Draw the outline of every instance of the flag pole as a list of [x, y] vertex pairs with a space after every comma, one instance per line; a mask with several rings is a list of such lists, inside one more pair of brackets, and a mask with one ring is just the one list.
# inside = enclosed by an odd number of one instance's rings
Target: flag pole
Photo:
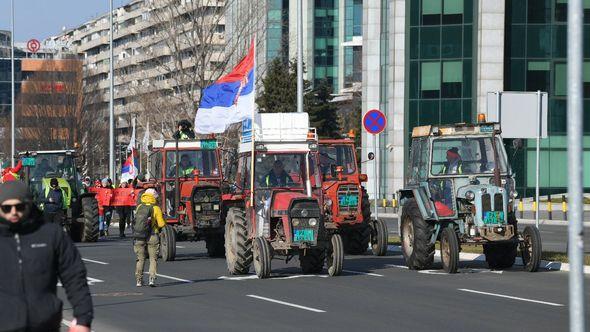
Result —
[[[255, 132], [254, 121], [255, 107], [253, 106], [251, 113], [251, 150], [250, 181], [251, 185], [250, 192], [250, 203], [254, 205], [254, 182], [255, 178], [254, 174], [255, 158]], [[253, 81], [254, 79], [253, 85], [254, 84], [253, 88], [254, 100], [256, 100], [256, 81], [257, 75], [256, 77], [257, 72], [256, 68], [257, 64], [257, 50], [256, 45], [257, 35], [258, 34], [254, 33], [254, 37], [252, 41], [253, 45], [254, 66], [253, 70], [254, 74]]]

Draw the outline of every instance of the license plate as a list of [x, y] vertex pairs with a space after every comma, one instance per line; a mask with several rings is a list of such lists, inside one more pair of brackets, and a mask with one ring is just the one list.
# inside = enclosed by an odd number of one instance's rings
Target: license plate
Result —
[[488, 211], [484, 213], [484, 215], [483, 220], [484, 224], [502, 224], [504, 221], [504, 212], [500, 211]]
[[357, 206], [358, 204], [358, 196], [354, 195], [343, 195], [345, 196], [341, 196], [339, 200], [339, 205], [342, 206]]
[[294, 233], [294, 241], [297, 242], [305, 242], [314, 241], [314, 230], [310, 229], [301, 229], [299, 230], [295, 230]]

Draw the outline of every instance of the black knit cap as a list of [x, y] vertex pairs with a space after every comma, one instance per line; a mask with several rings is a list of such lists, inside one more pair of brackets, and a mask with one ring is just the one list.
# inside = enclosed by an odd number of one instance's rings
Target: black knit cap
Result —
[[9, 181], [0, 185], [0, 205], [7, 200], [14, 199], [18, 199], [22, 201], [28, 203], [32, 202], [32, 197], [28, 189], [27, 185], [20, 181]]

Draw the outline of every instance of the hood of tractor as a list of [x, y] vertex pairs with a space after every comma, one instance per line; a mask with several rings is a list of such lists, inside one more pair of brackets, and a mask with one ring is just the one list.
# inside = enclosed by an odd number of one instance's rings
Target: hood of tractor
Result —
[[457, 197], [469, 201], [475, 208], [474, 222], [478, 226], [483, 226], [503, 224], [507, 224], [508, 204], [508, 197], [507, 190], [504, 188], [489, 184], [487, 185], [480, 184], [476, 185], [470, 185], [463, 187], [458, 190]]

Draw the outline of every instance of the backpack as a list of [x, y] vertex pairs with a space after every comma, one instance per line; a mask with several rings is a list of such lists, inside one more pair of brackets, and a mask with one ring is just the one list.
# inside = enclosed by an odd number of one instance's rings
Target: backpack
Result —
[[153, 229], [152, 224], [153, 206], [141, 204], [137, 207], [136, 212], [135, 220], [133, 226], [133, 236], [135, 239], [146, 240], [150, 237]]

